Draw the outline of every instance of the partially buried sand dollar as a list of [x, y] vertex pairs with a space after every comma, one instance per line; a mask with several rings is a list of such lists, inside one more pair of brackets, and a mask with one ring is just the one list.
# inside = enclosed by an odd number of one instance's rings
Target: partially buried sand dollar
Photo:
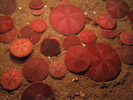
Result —
[[82, 46], [82, 43], [78, 36], [74, 35], [68, 35], [70, 36], [66, 36], [63, 40], [62, 45], [65, 50], [67, 50], [72, 47], [75, 46]]
[[3, 33], [8, 31], [12, 29], [14, 25], [13, 19], [9, 16], [0, 16], [0, 33]]
[[26, 87], [23, 91], [21, 95], [21, 99], [19, 100], [54, 100], [54, 92], [50, 85], [49, 85], [45, 83], [41, 82], [37, 81], [39, 82], [34, 82], [30, 84], [27, 86]]
[[0, 34], [0, 41], [5, 42], [11, 42], [14, 38], [15, 40], [16, 35], [17, 37], [18, 30], [17, 32], [17, 27], [15, 25], [10, 31]]
[[87, 70], [91, 64], [91, 56], [89, 52], [88, 53], [87, 49], [81, 46], [76, 46], [69, 48], [66, 53], [65, 56], [64, 61], [68, 70], [72, 72], [77, 73], [83, 72]]
[[31, 26], [24, 26], [19, 32], [18, 34], [18, 38], [24, 38], [29, 39], [32, 43], [33, 45], [39, 42], [40, 38], [41, 38], [41, 34], [32, 30], [30, 27]]
[[14, 0], [0, 0], [0, 13], [7, 15], [13, 14], [16, 10], [17, 8], [17, 2]]
[[129, 46], [124, 46], [126, 47], [122, 47], [119, 51], [118, 54], [120, 58], [121, 61], [127, 64], [133, 64], [133, 47]]

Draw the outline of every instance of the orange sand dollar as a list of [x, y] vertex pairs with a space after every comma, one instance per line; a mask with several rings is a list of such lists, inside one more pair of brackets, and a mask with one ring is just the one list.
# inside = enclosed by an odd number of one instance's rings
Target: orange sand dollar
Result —
[[14, 56], [19, 57], [24, 57], [30, 54], [32, 50], [32, 43], [30, 42], [31, 41], [25, 38], [21, 38], [16, 40], [15, 40], [11, 43], [10, 47], [10, 51]]

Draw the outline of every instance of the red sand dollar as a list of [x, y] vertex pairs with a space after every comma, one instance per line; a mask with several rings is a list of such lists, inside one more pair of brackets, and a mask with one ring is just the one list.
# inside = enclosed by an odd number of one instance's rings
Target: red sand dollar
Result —
[[131, 34], [128, 32], [125, 31], [121, 33], [120, 38], [123, 43], [127, 45], [132, 45], [133, 43], [133, 34]]
[[16, 11], [17, 7], [17, 2], [14, 0], [0, 0], [0, 12], [6, 15], [8, 15], [12, 14]]
[[58, 32], [64, 35], [72, 35], [78, 33], [84, 26], [85, 21], [85, 17], [83, 11], [77, 7], [76, 7], [72, 5], [60, 5], [58, 6], [51, 10], [53, 11], [50, 12], [49, 19], [51, 24], [53, 28], [54, 29]]
[[0, 16], [0, 33], [3, 33], [8, 31], [12, 29], [14, 25], [13, 20], [11, 17], [7, 16]]
[[46, 38], [42, 41], [41, 46], [41, 53], [45, 55], [46, 56], [54, 56], [60, 53], [61, 52], [60, 48], [60, 44], [58, 39], [51, 37], [53, 38], [50, 37], [48, 38]]
[[43, 14], [43, 13], [45, 9], [43, 6], [42, 8], [38, 9], [30, 9], [31, 13], [34, 15], [39, 15]]
[[116, 21], [111, 15], [105, 14], [101, 14], [97, 16], [97, 23], [102, 27], [107, 29], [111, 29], [115, 27], [116, 23]]
[[68, 35], [70, 36], [66, 36], [63, 41], [63, 44], [62, 44], [65, 50], [67, 50], [71, 47], [76, 46], [82, 46], [81, 40], [80, 40], [78, 36], [74, 35]]
[[45, 30], [47, 26], [46, 22], [42, 19], [37, 19], [33, 20], [30, 24], [30, 26], [34, 31], [39, 32], [43, 32]]
[[23, 91], [21, 95], [21, 100], [54, 100], [54, 92], [52, 88], [47, 84], [42, 82], [34, 82], [30, 84], [23, 90]]
[[126, 47], [123, 47], [119, 50], [118, 54], [119, 56], [121, 61], [128, 64], [133, 64], [133, 47], [129, 46], [124, 46]]
[[64, 61], [68, 70], [72, 72], [77, 73], [83, 72], [88, 69], [91, 64], [91, 56], [89, 52], [84, 47], [80, 46], [73, 46], [75, 47], [70, 47], [72, 48], [68, 49], [65, 55], [65, 57]]
[[33, 31], [30, 27], [31, 26], [26, 26], [24, 27], [19, 31], [18, 38], [25, 38], [29, 39], [32, 43], [33, 45], [39, 42], [40, 38], [41, 38], [41, 34]]
[[0, 34], [0, 41], [5, 42], [10, 42], [16, 37], [18, 32], [16, 26], [14, 26], [11, 30], [5, 33]]
[[10, 51], [14, 56], [19, 57], [24, 57], [30, 54], [32, 50], [32, 43], [30, 42], [31, 41], [25, 38], [21, 38], [16, 40], [15, 40], [11, 43], [10, 47]]
[[108, 0], [106, 3], [105, 7], [107, 12], [111, 15], [116, 18], [121, 18], [125, 16], [126, 15], [127, 15], [129, 9], [127, 4], [125, 4], [127, 3], [122, 0]]
[[29, 7], [33, 9], [39, 9], [43, 7], [44, 5], [43, 1], [41, 0], [33, 0], [29, 3]]
[[101, 28], [100, 30], [101, 34], [107, 38], [114, 38], [116, 35], [116, 30], [115, 29], [109, 30]]
[[49, 71], [52, 77], [53, 76], [55, 78], [61, 78], [65, 75], [67, 70], [66, 71], [66, 66], [63, 62], [59, 61], [55, 61], [50, 65], [49, 70]]
[[90, 30], [82, 30], [80, 33], [80, 37], [83, 42], [86, 43], [91, 43], [95, 41], [96, 40], [96, 36], [95, 33]]
[[16, 69], [9, 69], [11, 70], [6, 70], [8, 71], [4, 72], [4, 74], [2, 74], [1, 79], [1, 83], [2, 87], [8, 90], [14, 90], [15, 89], [21, 84], [22, 80], [22, 75], [20, 71]]
[[23, 66], [23, 67], [22, 71], [25, 78], [28, 78], [26, 79], [32, 82], [35, 81], [40, 81], [44, 79], [44, 77], [45, 79], [49, 71], [49, 67], [48, 62], [44, 59], [40, 57], [34, 57], [32, 58], [27, 60]]
[[86, 45], [85, 49], [86, 48], [89, 51], [92, 56], [92, 63], [87, 72], [86, 73], [87, 76], [96, 81], [102, 82], [104, 81], [108, 81], [114, 79], [118, 74], [120, 70], [120, 60], [118, 55], [116, 51], [110, 46], [103, 43], [93, 43]]
[[130, 21], [133, 22], [133, 10], [129, 11], [131, 12], [128, 12], [127, 16]]

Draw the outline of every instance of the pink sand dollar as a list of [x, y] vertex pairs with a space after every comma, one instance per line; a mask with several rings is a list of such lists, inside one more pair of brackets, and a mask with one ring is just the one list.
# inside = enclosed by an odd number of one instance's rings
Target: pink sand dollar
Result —
[[47, 37], [49, 38], [45, 38], [42, 42], [40, 48], [41, 53], [45, 55], [46, 56], [54, 56], [58, 55], [61, 51], [60, 46], [60, 42], [58, 38], [54, 37]]
[[9, 16], [0, 16], [0, 33], [3, 33], [8, 31], [12, 29], [14, 25], [13, 19]]
[[19, 100], [54, 100], [54, 92], [51, 86], [45, 83], [41, 82], [37, 81], [39, 82], [35, 82], [31, 83], [27, 86], [26, 86], [21, 95], [21, 99]]
[[126, 47], [122, 47], [119, 51], [118, 54], [120, 58], [121, 61], [127, 64], [133, 64], [133, 47], [129, 46], [124, 46]]
[[131, 12], [128, 12], [127, 16], [130, 21], [133, 22], [133, 10], [129, 11]]
[[53, 28], [54, 29], [58, 32], [64, 35], [70, 35], [78, 33], [83, 27], [85, 22], [85, 17], [83, 11], [79, 8], [72, 5], [60, 5], [58, 6], [51, 10], [53, 11], [50, 12], [49, 19], [51, 24]]
[[105, 7], [107, 12], [111, 15], [116, 18], [121, 18], [125, 16], [126, 15], [127, 15], [129, 9], [127, 3], [125, 1], [121, 0], [108, 0], [106, 3]]
[[19, 31], [18, 38], [25, 38], [29, 39], [32, 43], [33, 45], [39, 42], [40, 38], [41, 38], [41, 34], [33, 31], [30, 27], [31, 26], [25, 26]]
[[7, 15], [13, 14], [16, 10], [17, 8], [17, 2], [14, 0], [0, 0], [0, 13]]
[[44, 79], [44, 77], [45, 79], [49, 71], [49, 67], [48, 62], [44, 59], [40, 57], [34, 57], [32, 58], [27, 60], [23, 66], [23, 67], [22, 71], [25, 78], [28, 78], [26, 79], [32, 82], [36, 81], [40, 81]]
[[86, 43], [91, 43], [95, 41], [96, 40], [96, 36], [94, 32], [90, 30], [82, 30], [80, 33], [80, 37], [83, 42]]
[[0, 41], [5, 42], [10, 42], [16, 37], [18, 32], [16, 26], [14, 26], [10, 31], [0, 34]]
[[33, 9], [39, 9], [43, 7], [44, 6], [44, 2], [41, 0], [33, 0], [29, 3], [29, 7]]
[[72, 47], [75, 46], [82, 46], [82, 43], [78, 36], [74, 35], [68, 35], [70, 36], [66, 36], [63, 40], [63, 41], [62, 45], [65, 50], [67, 50]]
[[101, 28], [100, 31], [103, 36], [107, 38], [114, 38], [116, 35], [116, 30], [114, 29], [110, 30]]
[[53, 76], [55, 78], [61, 78], [66, 74], [66, 70], [67, 72], [66, 66], [63, 62], [59, 61], [56, 61], [52, 62], [52, 63], [49, 68], [49, 71], [52, 77]]
[[30, 26], [34, 31], [38, 32], [42, 32], [46, 29], [47, 25], [47, 23], [42, 19], [37, 19], [33, 20], [30, 24]]
[[14, 40], [11, 44], [10, 46], [10, 50], [11, 54], [12, 54], [17, 57], [23, 57], [27, 56], [31, 53], [33, 45], [31, 44], [33, 43], [29, 42], [31, 41], [25, 38], [21, 38], [16, 40]]
[[108, 81], [113, 79], [119, 74], [120, 68], [120, 60], [118, 55], [116, 51], [110, 46], [103, 43], [98, 43], [99, 42], [95, 43], [92, 43], [85, 46], [85, 47], [91, 55], [92, 57], [92, 63], [87, 72], [86, 73], [87, 76], [92, 79], [96, 81], [102, 82], [103, 81]]
[[70, 47], [72, 48], [68, 49], [65, 55], [64, 61], [68, 70], [72, 72], [77, 73], [83, 72], [88, 69], [91, 64], [91, 56], [89, 52], [84, 47], [80, 46], [73, 46], [75, 47]]
[[106, 29], [111, 29], [115, 27], [116, 23], [116, 21], [111, 15], [107, 14], [101, 14], [97, 16], [97, 23], [102, 27]]
[[20, 71], [16, 69], [9, 69], [11, 70], [6, 70], [8, 71], [4, 72], [4, 74], [2, 74], [1, 79], [1, 84], [3, 88], [10, 90], [14, 90], [15, 89], [21, 84], [22, 80], [22, 75]]
[[133, 34], [132, 34], [128, 32], [125, 31], [121, 33], [120, 38], [123, 43], [127, 45], [132, 45], [133, 43]]
[[43, 14], [43, 13], [45, 9], [43, 6], [42, 8], [38, 9], [30, 9], [30, 12], [34, 15], [39, 15]]

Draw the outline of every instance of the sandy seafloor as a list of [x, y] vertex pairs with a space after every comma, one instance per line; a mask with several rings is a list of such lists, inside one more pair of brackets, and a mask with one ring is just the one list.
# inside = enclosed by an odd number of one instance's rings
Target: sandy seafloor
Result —
[[[123, 64], [125, 63], [121, 62], [121, 70], [119, 74], [114, 80], [106, 82], [96, 82], [87, 77], [86, 75], [82, 74], [75, 74], [68, 71], [64, 77], [60, 79], [55, 79], [48, 74], [48, 76], [42, 81], [48, 84], [53, 88], [55, 95], [55, 100], [133, 100], [133, 65]], [[43, 19], [46, 21], [47, 25], [47, 29], [42, 34], [41, 40], [33, 47], [34, 52], [32, 53], [32, 57], [36, 57], [37, 56], [45, 58], [48, 62], [50, 64], [54, 61], [55, 61], [59, 60], [63, 62], [64, 60], [64, 55], [66, 51], [62, 46], [62, 44], [61, 45], [61, 52], [59, 55], [52, 57], [49, 58], [40, 53], [40, 44], [42, 40], [46, 37], [51, 36], [55, 36], [59, 38], [61, 42], [62, 43], [62, 40], [66, 37], [62, 35], [53, 30], [49, 22], [49, 14], [51, 10], [51, 8], [53, 8], [61, 4], [58, 0], [43, 0], [46, 6], [45, 11], [43, 14], [39, 16], [35, 16], [31, 14], [29, 8], [29, 4], [30, 0], [16, 0], [18, 5], [16, 12], [10, 16], [13, 18], [15, 26], [20, 30], [23, 27], [27, 25], [33, 20], [39, 18]], [[131, 24], [132, 24], [127, 18], [127, 16], [124, 17], [120, 19], [116, 19], [117, 21], [117, 28], [116, 26], [117, 33], [116, 37], [113, 39], [108, 39], [102, 36], [100, 32], [100, 27], [93, 24], [93, 22], [86, 23], [84, 29], [88, 29], [94, 31], [97, 37], [97, 38], [95, 42], [101, 42], [111, 46], [118, 52], [119, 49], [124, 46], [121, 41], [119, 37], [120, 37], [120, 33], [124, 30], [129, 32], [133, 35], [133, 31], [131, 31]], [[98, 0], [69, 0], [68, 4], [71, 4], [82, 9], [84, 13], [85, 13], [90, 17], [94, 19], [100, 14], [105, 13], [107, 13], [105, 9], [105, 5], [106, 1]], [[22, 73], [22, 68], [23, 64], [20, 64], [12, 62], [9, 58], [9, 52], [8, 50], [11, 43], [6, 43], [0, 42], [0, 77], [6, 70], [10, 69], [15, 68], [21, 71]], [[6, 90], [2, 90], [0, 93], [0, 100], [20, 100], [22, 90], [31, 82], [29, 82], [23, 77], [22, 83], [21, 84], [19, 88], [13, 91], [9, 92]], [[124, 0], [129, 6], [129, 11], [133, 9], [133, 0]], [[74, 79], [78, 79], [78, 81], [71, 81]], [[18, 8], [21, 7], [21, 9]], [[79, 36], [79, 34], [76, 35]]]

